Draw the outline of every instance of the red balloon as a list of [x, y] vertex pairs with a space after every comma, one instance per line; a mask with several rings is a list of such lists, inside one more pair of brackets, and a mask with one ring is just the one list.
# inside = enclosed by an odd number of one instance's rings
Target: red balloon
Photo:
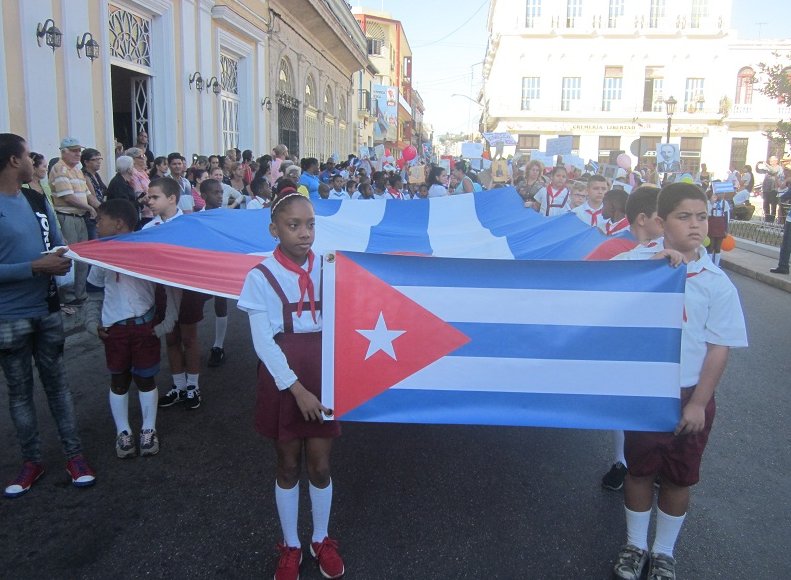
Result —
[[396, 164], [399, 169], [403, 169], [404, 166], [406, 162], [405, 158], [402, 157], [397, 160], [396, 159]]
[[417, 156], [417, 149], [413, 145], [409, 145], [403, 150], [402, 155], [403, 159], [407, 161], [411, 161], [413, 159]]
[[721, 244], [721, 250], [727, 252], [732, 251], [736, 247], [736, 243], [734, 238], [732, 235], [728, 234], [723, 240]]

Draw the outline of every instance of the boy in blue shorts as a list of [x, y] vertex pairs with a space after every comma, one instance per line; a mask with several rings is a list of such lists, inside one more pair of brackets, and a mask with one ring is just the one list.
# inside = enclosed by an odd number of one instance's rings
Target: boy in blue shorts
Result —
[[[673, 266], [687, 262], [687, 273], [681, 343], [681, 418], [673, 433], [626, 432], [624, 449], [628, 467], [624, 488], [627, 540], [618, 555], [613, 571], [614, 578], [633, 580], [641, 579], [644, 566], [650, 561], [648, 580], [675, 580], [674, 547], [688, 508], [690, 487], [699, 481], [699, 468], [715, 414], [714, 392], [725, 369], [730, 348], [747, 346], [746, 330], [737, 291], [725, 274], [711, 261], [702, 245], [708, 230], [707, 198], [699, 188], [691, 184], [677, 183], [664, 187], [659, 196], [657, 213], [664, 229], [664, 249], [656, 254], [653, 259], [669, 259]], [[649, 553], [647, 539], [653, 499], [653, 485], [659, 476], [655, 539]], [[639, 248], [632, 252], [640, 260]]]
[[[118, 458], [132, 457], [138, 453], [129, 423], [128, 409], [129, 389], [133, 379], [138, 389], [143, 421], [139, 441], [140, 456], [150, 456], [159, 453], [159, 442], [156, 430], [157, 403], [158, 395], [155, 378], [160, 366], [160, 341], [154, 332], [155, 285], [151, 282], [93, 266], [88, 277], [89, 289], [89, 301], [85, 316], [86, 329], [99, 337], [104, 343], [107, 366], [111, 374], [111, 383], [109, 401], [117, 432], [115, 448]], [[97, 211], [96, 225], [99, 238], [134, 232], [138, 221], [137, 209], [126, 199], [113, 199], [102, 204]]]

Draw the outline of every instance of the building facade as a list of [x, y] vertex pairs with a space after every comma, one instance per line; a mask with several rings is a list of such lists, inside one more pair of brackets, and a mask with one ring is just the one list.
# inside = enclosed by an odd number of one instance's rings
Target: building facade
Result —
[[754, 164], [778, 147], [763, 134], [783, 118], [789, 118], [791, 111], [760, 94], [752, 83], [760, 62], [772, 62], [772, 51], [791, 51], [791, 42], [740, 42], [729, 28], [731, 7], [729, 2], [670, 0], [492, 0], [488, 18], [489, 43], [483, 69], [484, 85], [480, 95], [484, 110], [482, 121], [484, 131], [506, 131], [518, 138], [518, 151], [545, 150], [547, 139], [572, 134], [574, 155], [607, 163], [614, 152], [630, 153], [634, 163], [652, 161], [657, 144], [666, 141], [668, 122], [666, 102], [671, 96], [678, 102], [671, 120], [670, 142], [680, 144], [683, 170], [695, 173], [703, 161], [719, 177], [733, 165]]
[[[365, 38], [343, 0], [227, 0], [218, 3], [213, 0], [2, 0], [0, 26], [3, 36], [0, 59], [0, 129], [26, 136], [31, 148], [49, 157], [57, 155], [59, 140], [67, 134], [104, 153], [110, 173], [115, 138], [129, 148], [143, 129], [149, 134], [151, 150], [160, 156], [176, 150], [189, 155], [221, 153], [232, 146], [264, 154], [280, 141], [288, 144], [292, 153], [315, 152], [322, 156], [352, 147], [350, 96], [352, 75], [367, 64]], [[46, 33], [54, 26], [61, 32], [60, 46], [49, 46]], [[80, 40], [89, 45], [92, 36], [99, 58], [88, 58], [87, 47], [77, 48]], [[306, 91], [309, 84], [315, 90], [308, 100]]]
[[[374, 86], [388, 87], [393, 91], [392, 106], [395, 113], [389, 121], [390, 129], [379, 133], [373, 131], [373, 144], [383, 144], [397, 159], [403, 149], [413, 143], [414, 131], [414, 115], [412, 105], [412, 52], [404, 29], [400, 21], [393, 19], [389, 13], [363, 8], [353, 8], [352, 11], [366, 37], [367, 55], [376, 72], [372, 74], [372, 81], [362, 76], [359, 80], [358, 91], [371, 90], [372, 109], [371, 114], [375, 121], [381, 116], [374, 93]], [[371, 82], [370, 88], [365, 86], [365, 82]]]

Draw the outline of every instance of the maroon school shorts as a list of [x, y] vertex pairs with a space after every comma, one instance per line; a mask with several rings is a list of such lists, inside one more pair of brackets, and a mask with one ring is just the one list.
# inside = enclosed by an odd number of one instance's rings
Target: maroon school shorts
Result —
[[[625, 436], [624, 451], [629, 473], [636, 477], [644, 477], [658, 475], [678, 486], [687, 487], [696, 484], [699, 480], [699, 472], [702, 456], [705, 449], [714, 420], [716, 409], [715, 399], [713, 395], [705, 409], [705, 427], [700, 433], [676, 436], [673, 432], [667, 433], [626, 431]], [[694, 391], [694, 387], [681, 389], [681, 409], [687, 403]]]
[[203, 310], [205, 302], [212, 296], [190, 290], [183, 290], [178, 319], [178, 323], [183, 324], [195, 324], [203, 320]]
[[135, 325], [115, 324], [107, 330], [109, 336], [104, 342], [107, 368], [111, 374], [122, 374], [130, 372], [134, 375], [145, 378], [153, 377], [159, 372], [160, 364], [160, 339], [154, 335], [153, 330], [154, 323], [151, 321], [143, 324]]

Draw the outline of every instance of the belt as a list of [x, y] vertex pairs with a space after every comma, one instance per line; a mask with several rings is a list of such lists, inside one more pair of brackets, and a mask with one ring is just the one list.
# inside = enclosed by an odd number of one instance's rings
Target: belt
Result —
[[74, 217], [82, 219], [83, 218], [87, 215], [87, 212], [83, 214], [77, 214], [55, 211], [59, 215], [70, 217]]
[[153, 306], [150, 310], [141, 316], [135, 317], [130, 318], [119, 321], [113, 324], [113, 326], [118, 325], [130, 326], [135, 325], [140, 325], [148, 323], [152, 321], [154, 317], [155, 309]]

